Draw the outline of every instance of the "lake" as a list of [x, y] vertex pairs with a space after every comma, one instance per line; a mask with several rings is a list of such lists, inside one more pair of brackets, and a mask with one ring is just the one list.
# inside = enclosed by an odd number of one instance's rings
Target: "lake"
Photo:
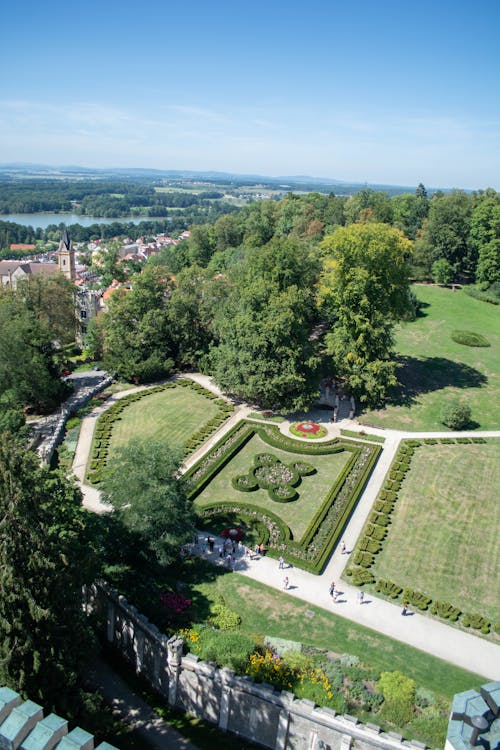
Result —
[[[138, 224], [142, 221], [149, 221], [154, 220], [154, 217], [136, 217], [104, 218], [98, 217], [82, 216], [74, 214], [54, 213], [26, 213], [24, 214], [12, 214], [0, 215], [0, 221], [7, 221], [16, 223], [25, 226], [30, 226], [36, 229], [38, 228], [45, 229], [52, 224], [58, 225], [62, 222], [67, 226], [74, 224], [79, 224], [86, 227], [96, 224], [111, 224], [117, 222], [124, 223], [129, 222], [134, 224]], [[166, 217], [159, 217], [158, 220], [164, 220]]]

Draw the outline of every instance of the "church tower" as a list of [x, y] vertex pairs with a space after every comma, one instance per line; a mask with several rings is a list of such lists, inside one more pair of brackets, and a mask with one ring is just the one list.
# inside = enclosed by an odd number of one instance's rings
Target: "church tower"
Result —
[[57, 260], [59, 271], [65, 275], [69, 279], [73, 281], [76, 277], [75, 260], [75, 252], [71, 241], [69, 238], [66, 228], [64, 228], [57, 253]]

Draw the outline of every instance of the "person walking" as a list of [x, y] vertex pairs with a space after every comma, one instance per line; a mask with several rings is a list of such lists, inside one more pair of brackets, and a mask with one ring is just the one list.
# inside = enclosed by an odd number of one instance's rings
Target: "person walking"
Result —
[[358, 602], [360, 605], [363, 604], [364, 600], [364, 591], [360, 590], [358, 593]]
[[346, 545], [344, 540], [342, 540], [340, 547], [341, 554], [345, 554], [347, 550]]
[[329, 594], [333, 599], [335, 592], [335, 583], [332, 581], [329, 588]]
[[284, 557], [281, 555], [279, 558], [279, 569], [284, 569]]
[[405, 602], [403, 605], [403, 608], [401, 614], [402, 616], [406, 616], [407, 614], [409, 604]]
[[285, 590], [288, 590], [289, 586], [289, 579], [286, 575], [283, 581], [283, 585]]

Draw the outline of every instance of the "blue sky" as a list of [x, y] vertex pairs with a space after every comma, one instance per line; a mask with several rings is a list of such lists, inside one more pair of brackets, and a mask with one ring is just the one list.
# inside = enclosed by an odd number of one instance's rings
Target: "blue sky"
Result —
[[18, 161], [96, 167], [142, 167], [225, 171], [271, 175], [309, 175], [365, 182], [471, 188], [500, 187], [500, 2], [496, 0], [422, 0], [413, 3], [388, 0], [241, 1], [110, 0], [69, 2], [29, 0], [23, 3], [7, 3], [2, 12], [2, 42], [0, 46], [0, 163]]

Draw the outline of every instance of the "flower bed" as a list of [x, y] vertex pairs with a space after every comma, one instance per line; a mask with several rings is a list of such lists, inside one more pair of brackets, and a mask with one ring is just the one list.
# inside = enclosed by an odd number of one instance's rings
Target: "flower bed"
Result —
[[298, 437], [309, 439], [316, 439], [325, 437], [327, 434], [327, 430], [325, 427], [313, 422], [296, 422], [291, 424], [289, 429], [292, 434]]

